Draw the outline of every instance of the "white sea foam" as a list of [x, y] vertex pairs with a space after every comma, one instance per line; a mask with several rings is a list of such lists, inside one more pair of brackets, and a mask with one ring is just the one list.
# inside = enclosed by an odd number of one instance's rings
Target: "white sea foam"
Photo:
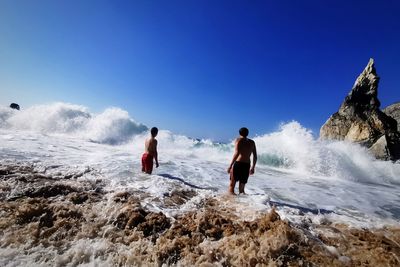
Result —
[[[94, 169], [106, 184], [104, 189], [110, 197], [106, 203], [102, 202], [93, 206], [93, 211], [99, 219], [105, 219], [104, 210], [113, 212], [114, 204], [111, 197], [116, 191], [144, 192], [141, 202], [147, 210], [162, 211], [169, 216], [195, 209], [204, 198], [213, 196], [221, 200], [221, 206], [228, 205], [239, 213], [240, 217], [249, 220], [255, 218], [259, 212], [263, 212], [275, 205], [281, 217], [298, 223], [308, 220], [318, 223], [326, 221], [341, 221], [360, 227], [379, 227], [390, 224], [399, 225], [400, 215], [399, 195], [400, 187], [400, 164], [375, 160], [364, 147], [346, 142], [329, 142], [316, 139], [310, 131], [297, 122], [282, 124], [278, 131], [255, 137], [259, 158], [255, 175], [251, 177], [246, 187], [247, 195], [225, 201], [224, 196], [230, 179], [226, 171], [233, 152], [233, 143], [217, 144], [209, 140], [196, 140], [161, 129], [158, 136], [160, 167], [151, 175], [141, 174], [140, 159], [144, 149], [144, 140], [148, 136], [147, 127], [131, 119], [126, 111], [112, 107], [99, 114], [91, 114], [86, 107], [62, 103], [56, 104], [35, 106], [21, 111], [0, 107], [0, 163], [19, 162], [34, 163], [37, 169], [48, 169], [47, 173], [62, 171], [66, 173], [82, 172], [88, 168]], [[101, 238], [77, 240], [71, 243], [61, 255], [55, 249], [36, 246], [29, 248], [29, 254], [21, 253], [21, 248], [0, 247], [0, 266], [33, 266], [33, 262], [39, 266], [109, 266], [114, 265], [113, 258], [117, 254], [130, 260], [130, 247], [114, 246]], [[175, 189], [196, 190], [197, 196], [178, 208], [164, 206], [159, 200]], [[86, 175], [77, 180], [98, 180], [98, 175]]]
[[[145, 126], [132, 120], [126, 111], [116, 108], [110, 108], [99, 114], [91, 114], [86, 107], [62, 103], [55, 104], [35, 106], [18, 112], [7, 108], [0, 108], [0, 153], [4, 159], [34, 162], [42, 166], [62, 165], [66, 168], [84, 168], [88, 166], [98, 169], [107, 179], [111, 191], [130, 188], [143, 190], [154, 196], [161, 196], [177, 186], [181, 186], [199, 190], [201, 196], [225, 193], [229, 179], [226, 169], [231, 159], [233, 151], [233, 143], [217, 144], [207, 140], [196, 140], [161, 129], [158, 135], [160, 166], [151, 176], [143, 175], [140, 170], [140, 162], [144, 141], [148, 134]], [[238, 198], [238, 203], [246, 203], [255, 210], [267, 209], [272, 204], [277, 206], [290, 218], [294, 218], [299, 210], [311, 214], [321, 212], [318, 216], [339, 217], [366, 225], [374, 222], [400, 219], [400, 208], [398, 202], [400, 183], [400, 165], [376, 160], [361, 146], [344, 142], [329, 142], [316, 139], [310, 131], [295, 121], [281, 125], [278, 131], [255, 137], [259, 155], [259, 160], [255, 175], [251, 177], [246, 188], [249, 195], [246, 199]], [[149, 201], [147, 205], [156, 210], [164, 209]]]
[[135, 121], [130, 118], [128, 112], [125, 111], [118, 108], [109, 108], [102, 113], [96, 116], [89, 120], [85, 128], [85, 132], [84, 136], [89, 139], [97, 142], [109, 144], [117, 144], [125, 142], [129, 140], [134, 136], [147, 130], [147, 127], [141, 124], [136, 123]]
[[279, 131], [254, 138], [260, 154], [260, 162], [269, 166], [274, 166], [304, 176], [309, 176], [322, 177], [325, 179], [341, 179], [350, 181], [376, 183], [387, 183], [400, 184], [400, 169], [398, 164], [376, 160], [365, 148], [353, 143], [340, 141], [326, 141], [316, 140], [313, 136], [311, 131], [304, 128], [299, 123], [294, 121], [286, 124], [282, 124]]
[[116, 144], [126, 142], [137, 134], [147, 130], [147, 127], [134, 121], [127, 112], [118, 108], [108, 108], [103, 113], [95, 115], [88, 112], [88, 109], [82, 106], [63, 103], [56, 103], [48, 105], [39, 105], [18, 111], [3, 107], [0, 110], [0, 127], [4, 129], [25, 130], [40, 132], [44, 134], [67, 134], [71, 136], [79, 137], [96, 142], [110, 144]]

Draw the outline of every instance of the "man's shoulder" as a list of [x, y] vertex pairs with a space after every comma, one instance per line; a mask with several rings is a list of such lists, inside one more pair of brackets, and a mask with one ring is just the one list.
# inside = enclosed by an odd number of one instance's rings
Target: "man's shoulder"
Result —
[[150, 138], [149, 141], [152, 145], [153, 144], [157, 145], [158, 142], [157, 139], [153, 138]]
[[255, 144], [254, 140], [247, 138], [246, 139], [246, 143], [245, 141], [246, 146], [255, 146]]
[[240, 137], [236, 139], [235, 143], [246, 146], [253, 145], [255, 145], [255, 143], [252, 139], [246, 138], [242, 138]]

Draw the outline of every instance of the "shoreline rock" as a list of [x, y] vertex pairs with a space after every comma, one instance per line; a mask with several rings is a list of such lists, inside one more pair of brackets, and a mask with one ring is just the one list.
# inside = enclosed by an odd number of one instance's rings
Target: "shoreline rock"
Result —
[[397, 122], [398, 131], [400, 132], [400, 102], [398, 102], [391, 105], [390, 105], [384, 109], [383, 110], [384, 113], [389, 116], [395, 119]]
[[[0, 200], [1, 209], [0, 226], [2, 249], [15, 249], [15, 253], [7, 253], [2, 260], [13, 262], [19, 255], [23, 258], [42, 249], [29, 263], [49, 265], [87, 264], [95, 260], [113, 265], [134, 266], [212, 266], [216, 265], [229, 266], [398, 266], [400, 262], [400, 228], [362, 229], [352, 228], [346, 225], [333, 223], [315, 224], [311, 222], [305, 222], [300, 225], [282, 219], [279, 214], [279, 210], [272, 209], [249, 220], [240, 217], [226, 204], [232, 199], [223, 200], [216, 197], [204, 199], [195, 210], [184, 212], [170, 218], [161, 212], [153, 212], [143, 207], [140, 192], [108, 192], [104, 189], [97, 190], [103, 183], [94, 184], [83, 179], [74, 180], [74, 190], [50, 190], [50, 195], [34, 194], [23, 188], [36, 186], [43, 182], [47, 189], [58, 188], [63, 185], [67, 186], [73, 178], [63, 179], [62, 173], [56, 178], [44, 173], [39, 174], [32, 166], [0, 165], [0, 186], [3, 196]], [[168, 205], [180, 205], [196, 194], [192, 191], [185, 192], [179, 191], [167, 197]], [[14, 184], [19, 183], [20, 193], [18, 198], [8, 198]], [[84, 248], [75, 246], [85, 244]]]
[[380, 102], [378, 98], [378, 84], [380, 79], [376, 72], [373, 59], [372, 58], [357, 79], [352, 89], [345, 98], [338, 111], [332, 115], [320, 129], [320, 139], [345, 140], [358, 143], [367, 147], [372, 154], [378, 159], [394, 161], [400, 159], [400, 134], [397, 128], [397, 121], [380, 110]]

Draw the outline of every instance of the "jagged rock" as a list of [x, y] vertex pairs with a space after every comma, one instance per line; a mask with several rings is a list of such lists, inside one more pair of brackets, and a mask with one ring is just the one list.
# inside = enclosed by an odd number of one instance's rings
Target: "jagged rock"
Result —
[[400, 101], [389, 106], [384, 109], [383, 110], [384, 113], [389, 116], [393, 118], [397, 121], [397, 125], [398, 127], [397, 129], [400, 133]]
[[334, 113], [321, 128], [320, 133], [321, 139], [345, 140], [359, 143], [368, 147], [377, 159], [394, 160], [400, 159], [400, 134], [397, 129], [397, 121], [380, 110], [380, 102], [378, 99], [378, 88], [379, 78], [376, 72], [373, 59], [370, 59], [369, 63], [357, 79], [353, 87], [341, 105], [338, 112]]
[[11, 103], [10, 106], [10, 108], [20, 110], [20, 106], [19, 105], [15, 103]]

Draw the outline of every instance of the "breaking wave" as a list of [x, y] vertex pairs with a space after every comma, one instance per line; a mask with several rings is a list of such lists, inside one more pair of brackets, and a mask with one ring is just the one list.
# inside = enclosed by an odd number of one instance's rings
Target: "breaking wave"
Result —
[[[288, 172], [294, 173], [300, 177], [321, 177], [325, 179], [338, 179], [366, 183], [379, 183], [400, 184], [400, 164], [376, 160], [364, 147], [352, 143], [340, 141], [325, 141], [316, 139], [311, 130], [304, 128], [299, 122], [293, 121], [281, 125], [277, 131], [255, 137], [259, 158], [259, 166], [279, 169]], [[124, 144], [132, 148], [132, 151], [142, 152], [144, 139], [146, 138], [148, 128], [132, 119], [127, 112], [119, 108], [109, 108], [99, 114], [92, 114], [84, 106], [62, 103], [54, 103], [54, 104], [34, 106], [21, 111], [16, 111], [9, 108], [0, 108], [0, 129], [28, 130], [45, 134], [62, 134], [87, 140], [98, 143], [117, 145]], [[227, 164], [231, 159], [234, 146], [233, 141], [225, 144], [215, 143], [209, 140], [198, 140], [181, 135], [177, 135], [167, 130], [160, 130], [158, 137], [159, 143], [159, 149], [173, 161], [179, 158], [214, 162], [220, 164]]]
[[0, 127], [2, 128], [40, 132], [44, 134], [67, 134], [72, 136], [84, 138], [95, 142], [109, 144], [120, 144], [128, 141], [135, 135], [143, 132], [147, 130], [146, 126], [136, 122], [131, 118], [127, 112], [119, 108], [109, 108], [100, 114], [95, 114], [89, 113], [88, 109], [82, 106], [64, 103], [55, 103], [47, 105], [37, 105], [20, 111], [16, 111], [8, 108], [0, 108]]
[[281, 125], [279, 131], [264, 135], [254, 138], [259, 152], [260, 163], [277, 168], [282, 168], [302, 176], [315, 176], [332, 178], [336, 178], [358, 182], [373, 183], [400, 183], [400, 164], [395, 164], [391, 162], [377, 160], [370, 154], [366, 148], [353, 143], [341, 141], [331, 141], [319, 140], [314, 137], [311, 131], [301, 126], [299, 122], [294, 121], [289, 123]]

